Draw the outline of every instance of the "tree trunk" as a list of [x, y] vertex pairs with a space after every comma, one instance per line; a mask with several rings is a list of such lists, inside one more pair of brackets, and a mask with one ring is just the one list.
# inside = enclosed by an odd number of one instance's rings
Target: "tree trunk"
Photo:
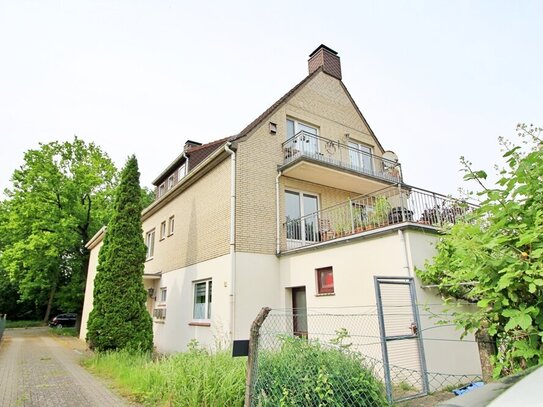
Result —
[[55, 282], [51, 288], [47, 305], [43, 322], [48, 323], [52, 306], [57, 287], [57, 283]]
[[497, 355], [497, 350], [494, 338], [491, 337], [488, 332], [488, 323], [482, 323], [480, 329], [476, 331], [475, 336], [478, 346], [483, 379], [484, 382], [489, 382], [493, 380], [493, 366], [491, 361], [493, 356]]

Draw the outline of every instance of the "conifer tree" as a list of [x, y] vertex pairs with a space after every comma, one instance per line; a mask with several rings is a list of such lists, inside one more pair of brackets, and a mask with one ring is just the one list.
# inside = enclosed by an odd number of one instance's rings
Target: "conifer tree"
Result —
[[145, 306], [146, 294], [142, 280], [146, 250], [143, 239], [141, 216], [142, 207], [137, 158], [130, 156], [121, 174], [121, 180], [115, 195], [114, 212], [108, 226], [100, 253], [94, 287], [94, 305], [89, 317], [87, 339], [91, 348], [101, 351], [122, 349], [150, 351], [152, 347], [152, 320]]

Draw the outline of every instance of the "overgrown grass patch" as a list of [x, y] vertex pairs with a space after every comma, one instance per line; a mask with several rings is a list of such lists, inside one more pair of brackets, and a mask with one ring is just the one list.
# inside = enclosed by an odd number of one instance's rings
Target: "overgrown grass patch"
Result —
[[50, 331], [53, 335], [77, 337], [79, 333], [75, 327], [69, 327], [67, 328], [52, 328]]
[[293, 407], [306, 405], [311, 406], [331, 406], [374, 407], [387, 406], [384, 385], [373, 373], [371, 367], [362, 356], [354, 352], [350, 352], [346, 347], [332, 347], [326, 346], [318, 341], [299, 338], [283, 337], [280, 349], [260, 352], [259, 361], [259, 373], [255, 391], [258, 406], [276, 406]]
[[43, 321], [29, 320], [23, 320], [13, 321], [7, 320], [6, 323], [6, 328], [22, 328], [37, 327], [46, 326], [46, 325]]
[[223, 351], [212, 354], [200, 349], [193, 350], [154, 360], [150, 354], [125, 351], [98, 353], [83, 361], [83, 365], [92, 372], [111, 381], [123, 394], [142, 404], [152, 406], [168, 405], [177, 406], [243, 406], [245, 384], [246, 358], [232, 358], [229, 352]]

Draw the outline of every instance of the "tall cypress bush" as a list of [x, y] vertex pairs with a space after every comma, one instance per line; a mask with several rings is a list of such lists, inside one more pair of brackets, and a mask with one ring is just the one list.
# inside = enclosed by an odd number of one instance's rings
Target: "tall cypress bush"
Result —
[[142, 207], [138, 165], [135, 156], [130, 156], [121, 174], [121, 180], [115, 195], [114, 213], [109, 223], [99, 255], [99, 261], [94, 286], [94, 305], [89, 317], [87, 339], [91, 348], [101, 351], [122, 349], [150, 351], [153, 343], [152, 330], [152, 320], [145, 306], [146, 294], [143, 284], [143, 273], [146, 249], [144, 244], [141, 217]]

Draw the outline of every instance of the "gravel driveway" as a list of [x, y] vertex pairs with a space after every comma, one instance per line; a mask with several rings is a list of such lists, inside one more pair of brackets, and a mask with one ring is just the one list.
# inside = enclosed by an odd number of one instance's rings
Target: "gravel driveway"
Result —
[[0, 344], [0, 406], [5, 407], [33, 406], [45, 407], [49, 406], [60, 407], [75, 406], [79, 407], [96, 406], [124, 406], [131, 405], [110, 391], [102, 382], [83, 369], [79, 363], [85, 349], [85, 344], [77, 338], [51, 336], [48, 328], [30, 328], [28, 329], [9, 329], [4, 332], [4, 336]]

